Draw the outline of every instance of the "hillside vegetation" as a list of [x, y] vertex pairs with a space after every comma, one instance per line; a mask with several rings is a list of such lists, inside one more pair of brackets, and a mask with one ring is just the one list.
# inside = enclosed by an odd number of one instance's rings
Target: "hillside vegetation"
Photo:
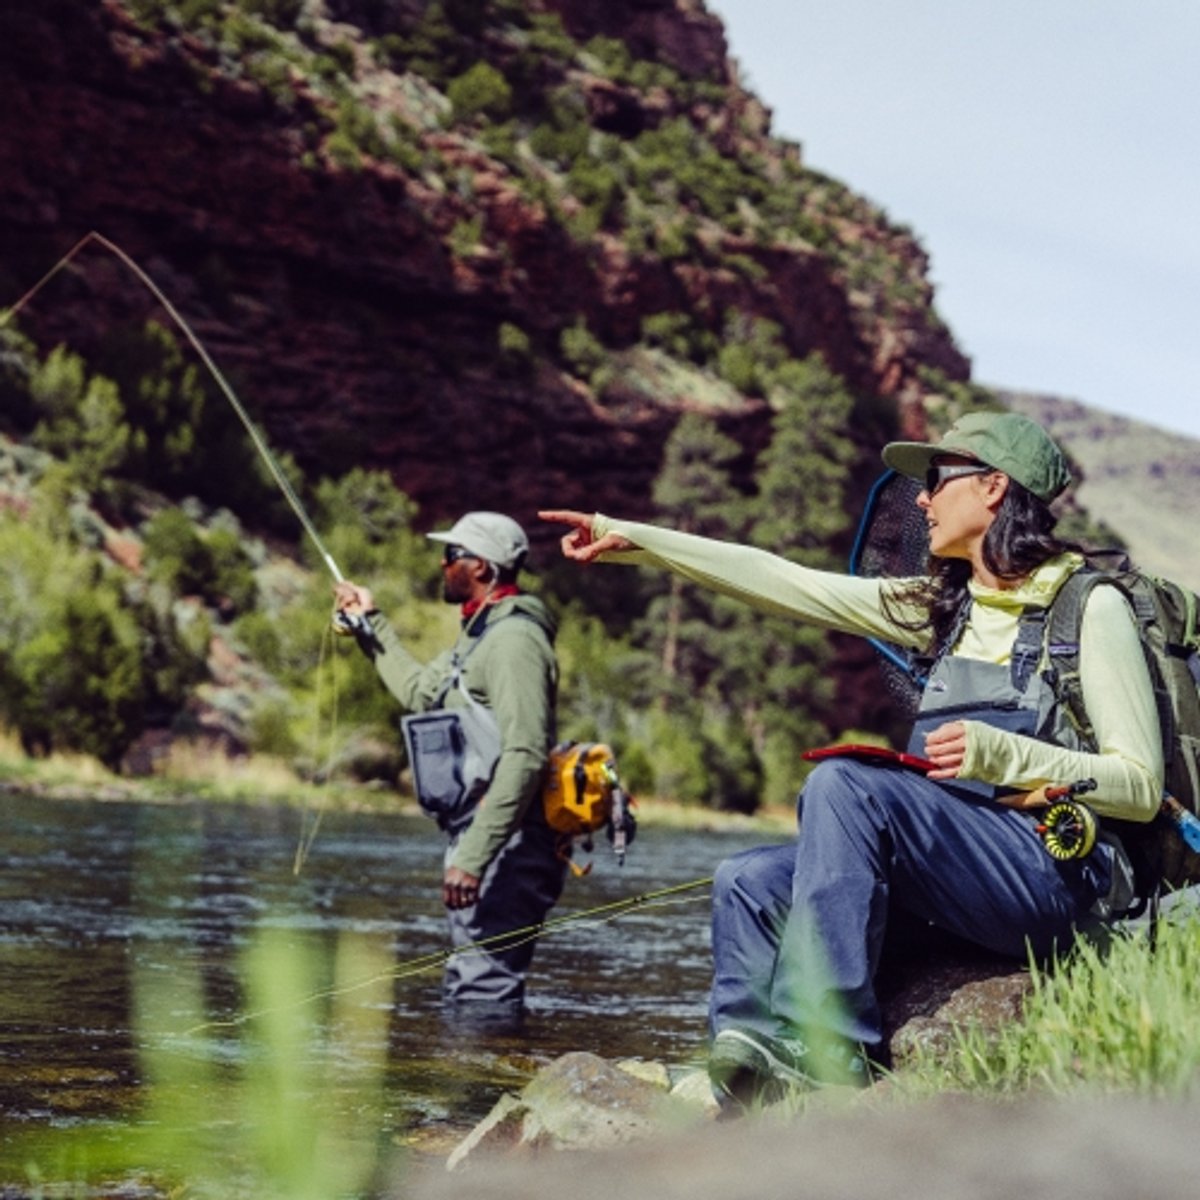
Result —
[[[752, 452], [762, 445], [775, 401], [759, 363], [761, 345], [798, 362], [817, 352], [855, 398], [860, 441], [877, 445], [889, 422], [923, 423], [922, 399], [961, 389], [970, 369], [935, 310], [925, 254], [912, 233], [844, 185], [805, 166], [799, 147], [771, 136], [768, 109], [739, 85], [719, 21], [693, 0], [631, 0], [604, 6], [558, 0], [410, 0], [113, 0], [97, 7], [52, 0], [0, 11], [0, 54], [11, 126], [23, 134], [0, 146], [0, 291], [14, 299], [90, 229], [97, 229], [146, 266], [193, 322], [277, 444], [312, 475], [338, 475], [355, 466], [388, 471], [430, 522], [468, 506], [535, 508], [546, 500], [611, 509], [647, 501], [667, 437], [683, 411], [701, 411]], [[131, 275], [96, 249], [79, 258], [21, 317], [43, 351], [63, 341], [93, 360], [106, 336], [160, 314]]]
[[[248, 447], [234, 436], [223, 399], [212, 398], [161, 327], [152, 324], [102, 374], [62, 347], [43, 357], [11, 331], [4, 334], [6, 412], [23, 415], [19, 435], [0, 439], [0, 535], [8, 566], [0, 586], [0, 718], [18, 731], [28, 752], [83, 751], [128, 771], [151, 770], [174, 742], [198, 739], [279, 756], [308, 778], [333, 767], [350, 778], [394, 777], [398, 769], [393, 706], [358, 651], [329, 637], [330, 581]], [[559, 732], [568, 737], [611, 740], [633, 789], [751, 811], [764, 795], [783, 800], [794, 786], [799, 751], [841, 729], [825, 638], [660, 577], [616, 570], [593, 586], [592, 574], [561, 569], [544, 575], [540, 586], [560, 616], [563, 669]], [[668, 523], [703, 534], [787, 545], [797, 561], [831, 564], [830, 542], [844, 532], [852, 445], [841, 432], [853, 404], [843, 385], [818, 359], [797, 362], [764, 347], [757, 367], [783, 397], [767, 443], [752, 462], [753, 489], [736, 487], [730, 468], [744, 451], [699, 415], [684, 416], [670, 437], [653, 495], [656, 512]], [[454, 612], [437, 601], [437, 551], [415, 531], [416, 506], [384, 474], [356, 469], [336, 479], [296, 482], [331, 553], [349, 576], [369, 581], [416, 652], [429, 654], [453, 638]], [[201, 450], [172, 470], [171, 446], [192, 446], [206, 427], [227, 458], [206, 471]], [[229, 463], [240, 463], [240, 488], [212, 492], [204, 484], [224, 475]]]

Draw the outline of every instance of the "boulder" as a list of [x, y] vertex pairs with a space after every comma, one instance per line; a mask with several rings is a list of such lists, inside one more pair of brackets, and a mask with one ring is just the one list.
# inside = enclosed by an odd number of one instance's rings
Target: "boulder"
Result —
[[1029, 970], [1009, 960], [995, 957], [974, 949], [955, 953], [943, 952], [885, 972], [880, 979], [880, 997], [889, 1054], [888, 1066], [902, 1067], [920, 1052], [944, 1053], [952, 1047], [956, 1031], [971, 1025], [986, 1033], [1000, 1030], [1020, 1017], [1023, 1001], [1033, 984]]
[[518, 1096], [508, 1093], [502, 1096], [489, 1114], [450, 1155], [446, 1167], [453, 1172], [473, 1164], [483, 1155], [534, 1156], [546, 1150], [589, 1150], [610, 1148], [651, 1136], [704, 1112], [704, 1105], [681, 1099], [668, 1091], [669, 1078], [665, 1069], [639, 1065], [637, 1075], [588, 1052], [572, 1052], [560, 1057], [538, 1072]]

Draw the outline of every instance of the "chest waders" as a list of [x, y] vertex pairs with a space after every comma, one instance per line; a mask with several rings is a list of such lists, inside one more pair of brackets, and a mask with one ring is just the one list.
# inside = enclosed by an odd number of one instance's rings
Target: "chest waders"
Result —
[[[478, 1022], [480, 1028], [516, 1029], [523, 1009], [526, 979], [543, 922], [561, 894], [566, 870], [556, 852], [556, 835], [546, 826], [539, 803], [531, 803], [524, 818], [484, 868], [475, 904], [445, 911], [452, 950], [445, 963], [443, 983], [444, 1015], [454, 1022]], [[419, 803], [448, 835], [443, 868], [447, 869], [493, 778], [502, 748], [499, 725], [491, 709], [470, 694], [465, 676], [467, 664], [495, 622], [529, 618], [519, 611], [497, 617], [486, 607], [472, 617], [452, 652], [449, 670], [429, 710], [401, 720]], [[473, 622], [485, 622], [476, 632]]]
[[[945, 654], [933, 665], [924, 688], [908, 745], [909, 753], [923, 754], [925, 735], [949, 721], [976, 720], [1008, 732], [1046, 741], [1074, 750], [1086, 749], [1050, 685], [1037, 669], [1043, 650], [1046, 609], [1028, 609], [1021, 617], [1009, 665], [1003, 665]], [[1112, 884], [1107, 895], [1098, 899], [1093, 912], [1103, 919], [1124, 914], [1134, 903], [1133, 869], [1120, 839], [1108, 831], [1080, 831], [1081, 840], [1095, 840], [1108, 846], [1112, 853]], [[951, 791], [985, 800], [995, 800], [1002, 790], [991, 783], [956, 779], [945, 784]], [[948, 644], [954, 645], [966, 622], [969, 609], [965, 606]], [[1021, 814], [1036, 827], [1048, 814], [1029, 811]], [[1055, 858], [1070, 856], [1058, 854], [1048, 842], [1047, 849]], [[1060, 812], [1055, 822], [1067, 820], [1067, 814]]]
[[[470, 694], [463, 677], [467, 659], [478, 648], [491, 625], [486, 624], [461, 653], [456, 645], [451, 660], [451, 669], [429, 710], [401, 718], [401, 726], [419, 805], [447, 833], [461, 832], [471, 821], [476, 807], [490, 784], [503, 746], [499, 728], [493, 712]], [[444, 707], [452, 692], [458, 692], [465, 703], [451, 708]]]

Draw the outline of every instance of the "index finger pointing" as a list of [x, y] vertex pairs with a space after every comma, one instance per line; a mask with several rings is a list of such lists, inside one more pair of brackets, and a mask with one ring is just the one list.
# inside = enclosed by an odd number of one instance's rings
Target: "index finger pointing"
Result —
[[539, 510], [537, 514], [539, 518], [547, 522], [572, 525], [578, 527], [590, 527], [592, 522], [592, 516], [575, 510]]

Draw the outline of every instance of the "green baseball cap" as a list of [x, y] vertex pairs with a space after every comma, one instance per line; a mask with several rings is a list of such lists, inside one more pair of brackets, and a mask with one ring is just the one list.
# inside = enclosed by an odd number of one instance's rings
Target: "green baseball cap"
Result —
[[956, 454], [973, 458], [1004, 473], [1047, 503], [1060, 494], [1072, 480], [1062, 452], [1041, 426], [1023, 415], [1009, 411], [978, 411], [964, 414], [951, 426], [937, 443], [893, 442], [884, 447], [882, 454], [885, 464], [905, 476], [923, 480], [933, 459], [939, 455]]

